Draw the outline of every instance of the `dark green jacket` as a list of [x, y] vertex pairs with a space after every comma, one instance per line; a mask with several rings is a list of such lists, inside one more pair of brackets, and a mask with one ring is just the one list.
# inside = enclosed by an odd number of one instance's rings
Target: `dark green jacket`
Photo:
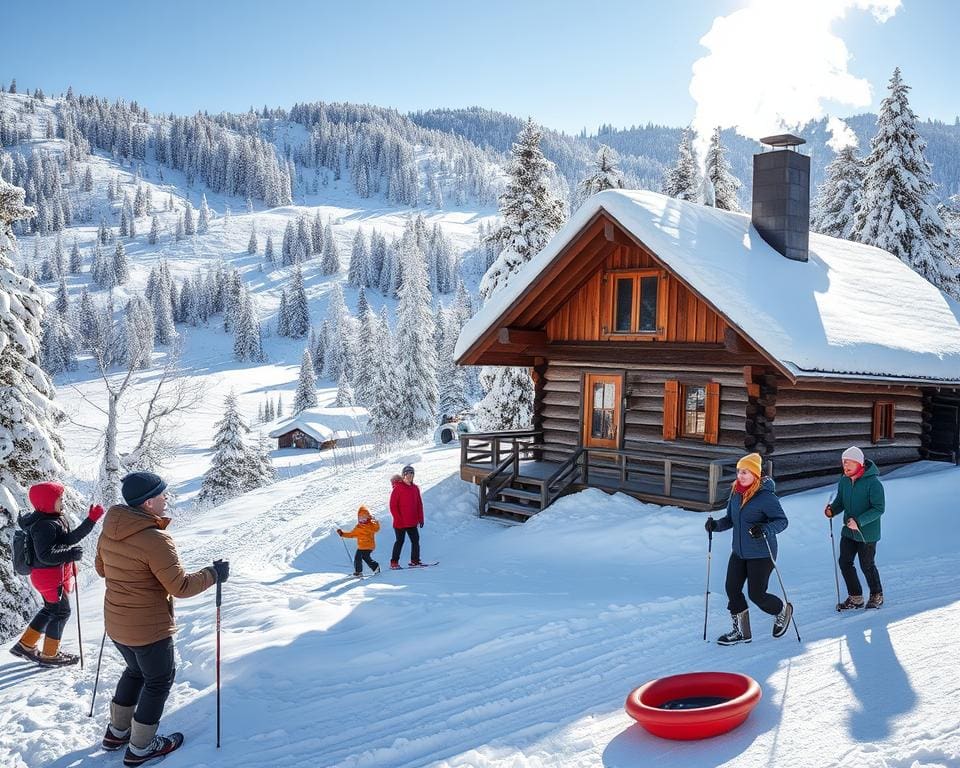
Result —
[[[834, 516], [843, 514], [842, 536], [856, 541], [877, 542], [881, 537], [880, 519], [885, 507], [884, 492], [875, 463], [867, 459], [864, 474], [854, 482], [845, 475], [839, 481], [836, 497], [830, 504]], [[846, 522], [851, 518], [855, 519], [860, 530], [859, 533], [846, 527]]]

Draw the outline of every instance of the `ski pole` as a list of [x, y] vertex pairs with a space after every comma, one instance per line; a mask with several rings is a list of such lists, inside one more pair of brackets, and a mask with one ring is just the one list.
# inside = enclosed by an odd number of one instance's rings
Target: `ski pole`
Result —
[[837, 600], [836, 609], [839, 613], [841, 604], [840, 595], [838, 565], [833, 524], [833, 519], [832, 515], [829, 519], [831, 544], [832, 545], [833, 563], [835, 573], [835, 577]]
[[[772, 563], [777, 574], [779, 583], [784, 596], [784, 604], [789, 602], [783, 581], [775, 559], [773, 556], [769, 541], [763, 528], [761, 526], [761, 531], [769, 553]], [[791, 619], [797, 635], [798, 642], [802, 642], [796, 621], [794, 616], [791, 613]]]
[[339, 537], [344, 547], [350, 566], [352, 567], [354, 566], [354, 562], [350, 555], [349, 550], [342, 536]]
[[95, 700], [97, 692], [103, 652], [106, 634], [106, 629], [104, 631], [101, 641], [95, 677], [95, 682], [92, 695], [90, 710], [88, 714], [88, 718], [93, 716]]
[[80, 610], [79, 593], [79, 585], [78, 572], [76, 562], [72, 562], [73, 569], [77, 619], [78, 643], [79, 647], [80, 667], [82, 671], [84, 668], [84, 663], [82, 638]]
[[[220, 577], [218, 572], [217, 578], [216, 593], [216, 685], [217, 689], [216, 702], [216, 726], [217, 730], [216, 747], [220, 749], [221, 729], [221, 677], [220, 673], [221, 659], [221, 644], [220, 640], [221, 632], [221, 611], [222, 593]], [[217, 560], [214, 565], [223, 561]]]
[[703, 638], [705, 642], [707, 638], [707, 627], [710, 587], [710, 571], [712, 555], [712, 529], [708, 531], [708, 544], [707, 567], [706, 589], [705, 596], [705, 612]]

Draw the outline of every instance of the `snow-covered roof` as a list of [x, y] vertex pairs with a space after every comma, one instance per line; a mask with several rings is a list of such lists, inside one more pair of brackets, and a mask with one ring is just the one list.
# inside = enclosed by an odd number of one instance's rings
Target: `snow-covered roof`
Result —
[[316, 407], [306, 409], [300, 413], [283, 421], [268, 434], [272, 438], [277, 438], [293, 430], [298, 429], [321, 443], [329, 441], [360, 436], [366, 432], [369, 414], [366, 409], [359, 407]]
[[960, 381], [960, 305], [886, 251], [869, 246], [811, 233], [808, 263], [789, 260], [767, 244], [751, 224], [750, 215], [714, 209], [647, 191], [610, 190], [591, 196], [540, 253], [526, 265], [462, 329], [454, 355], [458, 360], [492, 327], [597, 213], [602, 211], [643, 244], [765, 352], [796, 376], [878, 377], [917, 380]]

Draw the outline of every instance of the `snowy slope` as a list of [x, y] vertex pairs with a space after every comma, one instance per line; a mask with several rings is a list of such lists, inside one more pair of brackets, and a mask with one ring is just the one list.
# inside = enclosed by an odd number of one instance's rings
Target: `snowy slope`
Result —
[[[185, 731], [187, 742], [164, 766], [271, 766], [348, 768], [646, 766], [693, 768], [720, 766], [955, 766], [960, 764], [960, 673], [953, 659], [960, 604], [959, 554], [954, 512], [960, 469], [937, 464], [918, 464], [885, 479], [888, 503], [878, 560], [888, 602], [881, 611], [837, 616], [828, 525], [821, 512], [828, 488], [786, 498], [790, 527], [781, 538], [780, 566], [804, 641], [769, 636], [771, 620], [753, 609], [754, 644], [726, 649], [701, 640], [706, 557], [701, 515], [590, 490], [562, 500], [524, 526], [507, 528], [475, 518], [475, 493], [457, 477], [458, 451], [431, 447], [337, 473], [327, 466], [255, 492], [173, 527], [187, 565], [198, 568], [221, 554], [233, 562], [223, 606], [223, 741], [218, 753], [215, 742], [214, 609], [212, 593], [179, 603], [178, 676], [163, 727]], [[87, 718], [101, 624], [101, 584], [88, 579], [81, 594], [87, 670], [33, 672], [19, 661], [0, 662], [0, 766], [65, 768], [96, 763], [111, 688], [121, 669], [118, 653], [107, 647], [94, 719]], [[707, 669], [742, 671], [759, 680], [765, 696], [747, 723], [735, 732], [701, 743], [666, 742], [644, 733], [622, 711], [623, 700], [634, 686], [664, 674]], [[358, 505], [366, 502], [383, 521], [389, 475], [405, 462], [414, 462], [425, 496], [424, 559], [440, 559], [439, 568], [393, 572], [359, 582], [348, 577], [348, 554], [331, 529], [351, 523]], [[712, 638], [728, 627], [721, 585], [730, 538], [715, 537], [709, 634]], [[385, 562], [392, 538], [387, 525], [374, 556]], [[75, 648], [75, 624], [69, 625], [66, 648]]]

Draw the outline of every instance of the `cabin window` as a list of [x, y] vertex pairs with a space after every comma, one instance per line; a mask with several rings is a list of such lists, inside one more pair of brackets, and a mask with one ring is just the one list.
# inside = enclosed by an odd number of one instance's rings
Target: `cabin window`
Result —
[[607, 278], [613, 283], [610, 298], [612, 306], [610, 321], [607, 325], [612, 335], [655, 335], [659, 334], [660, 314], [660, 300], [659, 293], [660, 277], [658, 271], [646, 270], [610, 273]]
[[701, 438], [705, 435], [706, 417], [706, 386], [696, 386], [684, 385], [682, 389], [681, 404], [682, 409], [681, 428], [683, 437], [690, 437]]
[[675, 440], [679, 438], [699, 440], [709, 444], [718, 444], [720, 434], [719, 423], [720, 397], [720, 386], [718, 382], [698, 383], [681, 383], [675, 380], [668, 380], [665, 384], [664, 392], [663, 433], [664, 440]]
[[874, 403], [872, 431], [872, 442], [877, 443], [883, 441], [887, 441], [894, 440], [895, 436], [894, 427], [895, 409], [894, 402], [878, 401]]

